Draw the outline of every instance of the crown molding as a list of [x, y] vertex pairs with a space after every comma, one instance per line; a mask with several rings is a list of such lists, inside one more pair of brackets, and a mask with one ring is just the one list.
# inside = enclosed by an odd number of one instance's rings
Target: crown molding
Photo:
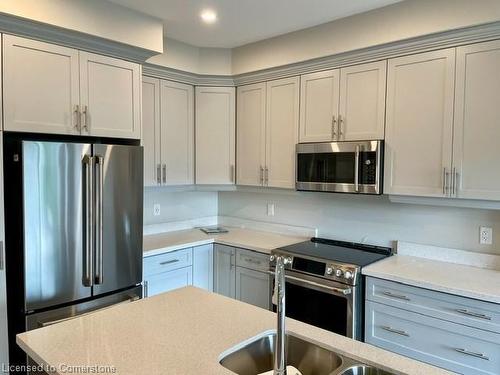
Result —
[[496, 39], [500, 39], [500, 22], [495, 22], [416, 37], [348, 52], [262, 70], [230, 76], [201, 75], [150, 64], [145, 64], [143, 70], [145, 75], [201, 86], [238, 86], [296, 76], [312, 72], [331, 69], [413, 54], [453, 47]]
[[42, 41], [66, 46], [78, 49], [118, 58], [142, 64], [149, 58], [158, 54], [158, 52], [133, 46], [88, 34], [75, 31], [44, 23], [3, 13], [0, 13], [0, 32], [25, 37]]
[[216, 86], [233, 87], [235, 84], [232, 76], [212, 75], [203, 75], [165, 67], [148, 63], [143, 64], [143, 75], [158, 78], [199, 86]]

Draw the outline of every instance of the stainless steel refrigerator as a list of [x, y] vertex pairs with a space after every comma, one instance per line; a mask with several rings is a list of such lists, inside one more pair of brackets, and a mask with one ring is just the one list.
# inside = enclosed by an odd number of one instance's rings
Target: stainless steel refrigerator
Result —
[[143, 150], [139, 145], [121, 144], [75, 143], [56, 140], [44, 141], [6, 135], [4, 147], [6, 219], [6, 228], [8, 313], [11, 363], [27, 362], [15, 343], [15, 334], [52, 324], [119, 303], [131, 301], [142, 297], [143, 158]]

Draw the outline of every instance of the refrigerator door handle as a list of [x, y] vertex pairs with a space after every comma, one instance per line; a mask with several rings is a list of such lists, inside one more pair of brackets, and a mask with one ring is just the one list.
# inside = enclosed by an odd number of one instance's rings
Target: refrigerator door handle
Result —
[[104, 157], [98, 155], [95, 156], [96, 164], [96, 190], [95, 201], [96, 203], [95, 226], [95, 285], [103, 284], [103, 189], [104, 179], [103, 175], [104, 167]]
[[94, 165], [93, 156], [85, 155], [82, 161], [84, 169], [84, 177], [85, 181], [84, 194], [84, 239], [83, 268], [82, 282], [85, 287], [92, 287], [93, 283], [93, 250], [94, 238], [93, 221], [94, 211], [93, 207], [94, 195], [93, 183], [94, 169]]

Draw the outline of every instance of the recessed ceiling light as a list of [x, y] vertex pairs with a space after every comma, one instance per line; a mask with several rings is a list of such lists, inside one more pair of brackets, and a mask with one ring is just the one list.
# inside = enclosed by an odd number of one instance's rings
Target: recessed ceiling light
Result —
[[201, 12], [200, 16], [203, 21], [208, 24], [212, 24], [216, 22], [217, 20], [217, 16], [216, 12], [210, 9], [206, 9]]

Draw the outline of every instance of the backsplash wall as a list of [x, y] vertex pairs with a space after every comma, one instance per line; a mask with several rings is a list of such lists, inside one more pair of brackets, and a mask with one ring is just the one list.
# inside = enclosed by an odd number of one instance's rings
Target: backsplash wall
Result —
[[[217, 192], [202, 192], [196, 191], [172, 192], [162, 188], [151, 187], [153, 188], [145, 188], [144, 193], [144, 225], [174, 222], [200, 218], [217, 216], [218, 204], [218, 196]], [[153, 215], [153, 208], [155, 203], [160, 204], [160, 215], [156, 216]]]
[[[385, 196], [362, 196], [316, 193], [287, 192], [279, 193], [270, 191], [265, 193], [253, 192], [219, 192], [218, 207], [218, 215], [276, 223], [317, 228], [321, 237], [390, 246], [396, 240], [489, 253], [500, 254], [500, 241], [496, 239], [500, 233], [500, 211], [479, 209], [431, 206], [396, 203], [391, 202]], [[479, 229], [480, 225], [493, 227], [493, 245], [479, 245]], [[275, 216], [267, 216], [267, 203], [275, 203]]]

